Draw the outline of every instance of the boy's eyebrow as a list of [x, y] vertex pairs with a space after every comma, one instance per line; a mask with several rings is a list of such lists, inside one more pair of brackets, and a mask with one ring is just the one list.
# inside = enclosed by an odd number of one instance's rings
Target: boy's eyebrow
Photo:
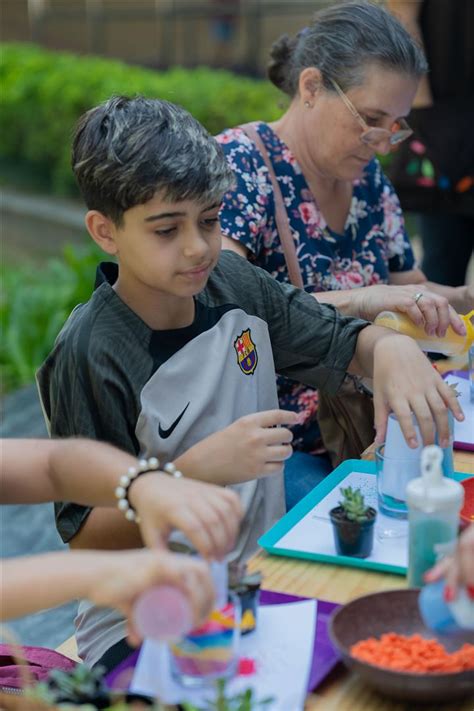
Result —
[[151, 216], [145, 218], [145, 222], [150, 222], [165, 218], [170, 218], [184, 216], [186, 215], [186, 212], [181, 211], [176, 211], [172, 212], [166, 212], [155, 215], [151, 215]]
[[[145, 222], [152, 222], [161, 219], [168, 218], [172, 218], [186, 216], [186, 211], [175, 211], [171, 212], [165, 212], [154, 215], [149, 216], [145, 218]], [[206, 212], [213, 209], [220, 207], [221, 203], [218, 202], [204, 208], [203, 208], [202, 212]]]

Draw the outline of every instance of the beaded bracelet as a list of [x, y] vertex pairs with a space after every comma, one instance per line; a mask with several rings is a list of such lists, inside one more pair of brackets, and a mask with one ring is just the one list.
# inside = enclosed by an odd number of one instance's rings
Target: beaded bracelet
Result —
[[[140, 476], [147, 473], [159, 470], [160, 464], [159, 460], [155, 456], [148, 459], [140, 459], [137, 465], [129, 467], [126, 473], [120, 477], [118, 485], [115, 490], [115, 495], [117, 499], [117, 508], [124, 513], [125, 517], [128, 521], [139, 523], [140, 521], [139, 517], [131, 505], [128, 497], [131, 484]], [[176, 467], [171, 461], [160, 470], [176, 478], [182, 478], [183, 474]]]

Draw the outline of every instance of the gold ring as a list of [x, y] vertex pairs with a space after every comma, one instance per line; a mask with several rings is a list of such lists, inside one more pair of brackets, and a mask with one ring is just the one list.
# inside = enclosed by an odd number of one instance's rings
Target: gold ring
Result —
[[417, 292], [414, 296], [414, 300], [417, 305], [418, 302], [423, 296], [424, 295], [423, 292]]

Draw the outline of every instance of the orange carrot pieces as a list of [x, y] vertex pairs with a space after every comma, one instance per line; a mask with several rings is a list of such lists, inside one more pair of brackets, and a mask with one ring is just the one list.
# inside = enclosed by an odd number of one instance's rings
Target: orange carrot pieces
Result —
[[474, 645], [465, 643], [457, 652], [448, 653], [442, 644], [433, 639], [426, 639], [417, 634], [408, 637], [391, 632], [381, 636], [380, 640], [372, 637], [361, 641], [351, 647], [351, 654], [358, 659], [382, 667], [400, 671], [420, 673], [451, 673], [474, 669]]

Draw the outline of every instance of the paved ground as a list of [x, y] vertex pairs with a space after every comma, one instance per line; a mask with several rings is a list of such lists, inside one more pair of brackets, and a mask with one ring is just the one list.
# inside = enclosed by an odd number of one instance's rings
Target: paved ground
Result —
[[[55, 528], [52, 504], [31, 506], [4, 506], [0, 508], [0, 552], [2, 557], [18, 556], [66, 548], [60, 540]], [[77, 605], [73, 603], [62, 607], [28, 616], [12, 622], [8, 626], [23, 644], [51, 647], [55, 647], [74, 632], [73, 619]], [[0, 433], [0, 437], [43, 437], [47, 435], [35, 386], [31, 386], [4, 398]]]

